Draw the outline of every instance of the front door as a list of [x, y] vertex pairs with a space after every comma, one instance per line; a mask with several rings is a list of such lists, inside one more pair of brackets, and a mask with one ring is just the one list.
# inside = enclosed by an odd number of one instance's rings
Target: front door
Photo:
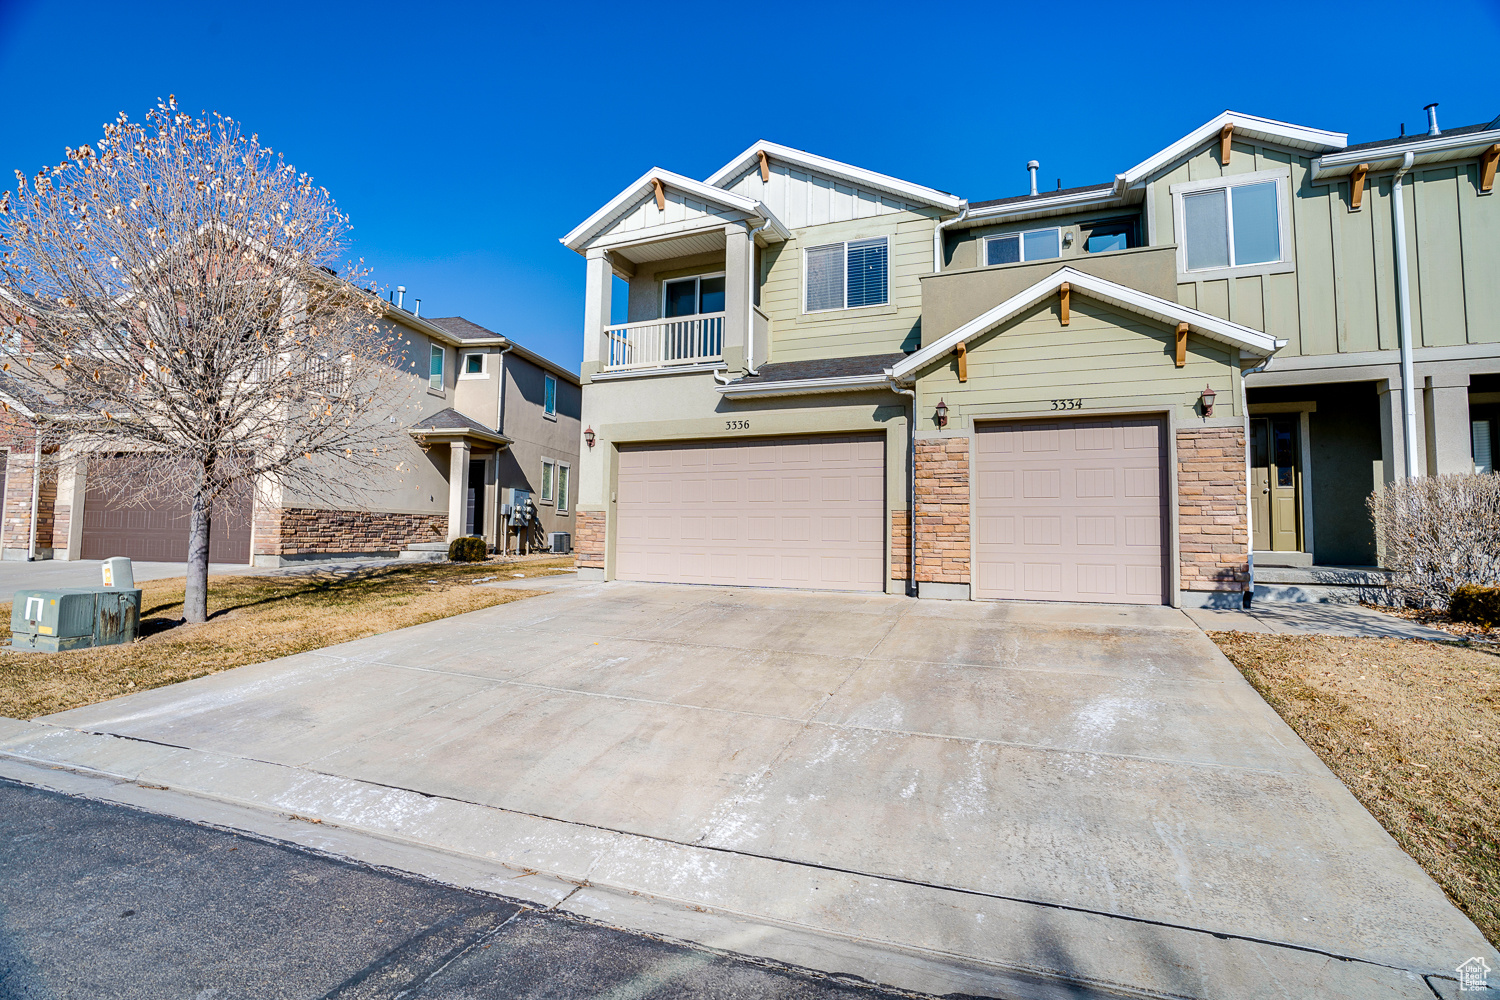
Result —
[[1254, 418], [1251, 422], [1251, 471], [1253, 544], [1256, 551], [1301, 552], [1300, 525], [1300, 491], [1299, 416], [1286, 416]]
[[467, 486], [467, 526], [466, 534], [472, 536], [483, 536], [485, 532], [485, 513], [484, 509], [486, 460], [471, 460], [469, 464]]

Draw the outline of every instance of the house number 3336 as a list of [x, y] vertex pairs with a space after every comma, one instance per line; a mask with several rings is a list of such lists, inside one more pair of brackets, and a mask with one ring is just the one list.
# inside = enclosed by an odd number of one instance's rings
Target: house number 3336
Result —
[[748, 430], [751, 423], [747, 420], [728, 420], [725, 427], [729, 430]]
[[1083, 403], [1082, 399], [1055, 399], [1051, 401], [1051, 410], [1072, 410], [1082, 408]]

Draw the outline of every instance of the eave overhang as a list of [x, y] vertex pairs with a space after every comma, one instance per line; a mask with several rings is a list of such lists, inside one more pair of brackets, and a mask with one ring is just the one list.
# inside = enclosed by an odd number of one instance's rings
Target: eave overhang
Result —
[[765, 140], [755, 143], [708, 178], [706, 183], [716, 187], [732, 179], [758, 161], [758, 154], [764, 152], [768, 158], [788, 163], [923, 204], [954, 212], [958, 211], [963, 200], [959, 196]]
[[763, 226], [760, 237], [768, 242], [781, 242], [791, 239], [791, 231], [761, 202], [658, 167], [650, 169], [559, 241], [569, 248], [583, 254], [596, 239], [624, 210], [654, 189], [653, 181], [660, 183], [664, 189], [675, 189], [694, 198], [744, 215], [759, 228]]
[[1366, 165], [1370, 173], [1390, 172], [1400, 168], [1406, 153], [1414, 154], [1414, 166], [1476, 158], [1500, 141], [1500, 128], [1454, 135], [1439, 135], [1418, 141], [1330, 153], [1314, 160], [1310, 178], [1312, 183], [1327, 183], [1329, 179], [1347, 176], [1361, 165]]
[[741, 399], [887, 390], [894, 388], [888, 371], [876, 374], [860, 376], [814, 379], [788, 380], [773, 382], [737, 382], [718, 386], [717, 391], [727, 399]]

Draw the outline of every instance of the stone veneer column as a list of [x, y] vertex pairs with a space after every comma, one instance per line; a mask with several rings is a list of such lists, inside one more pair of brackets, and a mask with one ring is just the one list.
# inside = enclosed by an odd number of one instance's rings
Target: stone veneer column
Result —
[[575, 566], [580, 569], [596, 569], [602, 571], [605, 565], [605, 538], [606, 514], [602, 511], [590, 511], [576, 510], [574, 547]]
[[966, 586], [970, 583], [969, 440], [966, 436], [946, 438], [920, 439], [916, 442], [916, 466], [915, 470], [917, 559], [917, 582]]
[[1243, 426], [1182, 428], [1176, 432], [1178, 493], [1179, 585], [1182, 591], [1213, 592], [1243, 592], [1249, 578], [1248, 554], [1249, 530], [1246, 490], [1245, 443]]

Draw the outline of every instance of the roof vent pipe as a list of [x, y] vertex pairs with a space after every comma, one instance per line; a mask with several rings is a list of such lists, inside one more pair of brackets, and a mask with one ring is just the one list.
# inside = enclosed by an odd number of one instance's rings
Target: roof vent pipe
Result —
[[1030, 174], [1030, 195], [1034, 196], [1038, 194], [1037, 181], [1037, 172], [1039, 168], [1039, 162], [1036, 160], [1030, 160], [1027, 164], [1027, 168]]
[[1436, 136], [1440, 134], [1440, 130], [1438, 124], [1436, 110], [1438, 106], [1437, 101], [1424, 107], [1428, 117], [1428, 135]]
[[397, 286], [397, 299], [396, 303], [398, 308], [403, 308], [404, 295], [406, 290], [405, 286]]
[[420, 303], [422, 299], [418, 298], [414, 300], [415, 309], [414, 307], [413, 313], [414, 317], [419, 317], [420, 313]]

